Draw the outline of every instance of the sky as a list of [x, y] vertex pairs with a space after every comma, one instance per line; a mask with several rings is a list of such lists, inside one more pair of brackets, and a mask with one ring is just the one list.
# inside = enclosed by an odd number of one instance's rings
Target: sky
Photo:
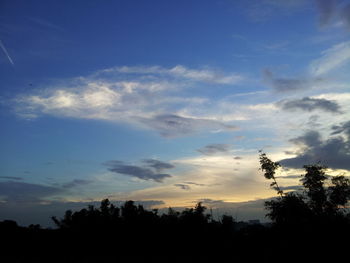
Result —
[[278, 173], [279, 184], [286, 190], [298, 190], [302, 165], [320, 162], [328, 167], [328, 175], [350, 175], [350, 1], [332, 0], [236, 0], [194, 0], [38, 1], [2, 0], [0, 6], [0, 219], [15, 219], [21, 224], [40, 223], [48, 226], [51, 216], [61, 216], [66, 209], [78, 209], [106, 198], [116, 202], [135, 200], [149, 208], [190, 207], [201, 201], [218, 214], [233, 214], [237, 220], [264, 219], [263, 200], [276, 196], [259, 169], [259, 150], [263, 150], [272, 160], [280, 162], [284, 166]]

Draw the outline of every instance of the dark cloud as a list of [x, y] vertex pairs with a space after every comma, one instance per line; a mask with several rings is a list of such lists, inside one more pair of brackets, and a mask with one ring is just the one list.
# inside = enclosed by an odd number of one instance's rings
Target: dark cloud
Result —
[[305, 97], [301, 99], [288, 100], [282, 101], [276, 104], [279, 106], [284, 110], [301, 110], [310, 112], [316, 110], [321, 110], [336, 113], [340, 113], [340, 106], [335, 102], [330, 100], [324, 99], [319, 99], [313, 98]]
[[191, 188], [190, 184], [191, 185], [203, 187], [203, 186], [207, 186], [209, 185], [197, 183], [188, 181], [189, 182], [177, 183], [179, 184], [174, 184], [174, 186], [181, 188], [183, 190], [190, 190]]
[[336, 12], [336, 7], [337, 1], [335, 0], [316, 0], [316, 4], [319, 11], [319, 25], [321, 26], [325, 26], [329, 24], [334, 16]]
[[55, 187], [29, 183], [9, 181], [6, 182], [0, 182], [0, 196], [4, 197], [6, 201], [27, 202], [35, 202], [39, 201], [43, 198], [58, 194], [64, 191], [60, 188]]
[[65, 183], [61, 186], [64, 188], [73, 188], [78, 186], [85, 185], [92, 183], [94, 181], [90, 180], [79, 179], [75, 179], [70, 182]]
[[220, 153], [227, 153], [229, 151], [230, 147], [230, 145], [226, 144], [210, 144], [200, 149], [197, 149], [197, 151], [205, 155], [214, 155]]
[[184, 182], [184, 184], [194, 185], [199, 186], [205, 186], [207, 185], [193, 182]]
[[157, 172], [160, 172], [166, 169], [171, 169], [176, 167], [173, 164], [161, 161], [154, 159], [144, 159], [143, 162], [147, 164], [147, 166], [154, 168]]
[[341, 17], [343, 21], [348, 28], [349, 30], [350, 28], [350, 4], [349, 4], [345, 6], [341, 12]]
[[319, 12], [319, 23], [320, 27], [324, 27], [328, 26], [337, 21], [342, 21], [344, 25], [350, 29], [350, 4], [348, 3], [345, 5], [341, 5], [343, 4], [339, 1], [335, 0], [316, 0], [317, 7]]
[[162, 173], [158, 173], [156, 169], [153, 169], [148, 167], [124, 164], [123, 162], [116, 160], [112, 160], [105, 163], [103, 164], [107, 166], [109, 171], [114, 172], [120, 174], [126, 175], [139, 178], [145, 180], [152, 180], [157, 182], [161, 182], [166, 178], [171, 177], [171, 175], [169, 174]]
[[318, 145], [322, 143], [321, 140], [321, 135], [316, 131], [308, 131], [303, 135], [290, 140], [293, 144], [299, 145], [303, 145], [309, 147], [313, 147], [314, 145]]
[[263, 72], [264, 82], [274, 90], [278, 92], [291, 92], [299, 90], [305, 90], [309, 89], [316, 84], [319, 84], [325, 81], [321, 79], [305, 79], [299, 78], [301, 79], [293, 78], [275, 78], [272, 72], [266, 69]]
[[176, 137], [191, 134], [198, 132], [202, 130], [219, 129], [230, 131], [231, 130], [237, 130], [236, 126], [226, 124], [216, 121], [212, 120], [202, 119], [183, 117], [177, 115], [171, 114], [166, 114], [164, 115], [158, 115], [151, 119], [142, 120], [145, 124], [153, 129], [157, 130], [162, 136], [167, 137]]
[[309, 85], [308, 85], [306, 81], [298, 79], [278, 78], [274, 78], [273, 74], [272, 72], [268, 70], [264, 70], [263, 73], [265, 82], [273, 89], [279, 92], [285, 92], [299, 90], [303, 89], [307, 89]]
[[[300, 168], [304, 166], [302, 165], [314, 164], [319, 162], [324, 165], [330, 168], [337, 169], [343, 169], [350, 170], [350, 142], [349, 138], [345, 139], [342, 137], [332, 137], [326, 140], [322, 140], [320, 134], [316, 131], [309, 131], [304, 135], [289, 141], [299, 146], [299, 150], [296, 157], [284, 159], [279, 162], [284, 166], [294, 168]], [[343, 128], [349, 124], [347, 123], [343, 124]], [[337, 130], [342, 128], [338, 127], [333, 129]]]
[[344, 133], [347, 137], [348, 140], [350, 140], [350, 121], [349, 121], [342, 123], [343, 124], [333, 126], [332, 129], [333, 130], [332, 135], [334, 135]]
[[222, 200], [217, 200], [206, 198], [202, 199], [200, 199], [195, 202], [200, 202], [204, 204], [213, 205], [213, 204], [218, 205], [218, 204], [222, 204], [226, 203]]
[[178, 187], [183, 190], [190, 190], [191, 188], [189, 185], [185, 184], [174, 184], [174, 186]]
[[234, 157], [233, 158], [233, 159], [238, 160], [244, 159], [242, 157], [238, 156]]
[[17, 180], [23, 180], [23, 178], [22, 177], [8, 176], [0, 176], [0, 179]]

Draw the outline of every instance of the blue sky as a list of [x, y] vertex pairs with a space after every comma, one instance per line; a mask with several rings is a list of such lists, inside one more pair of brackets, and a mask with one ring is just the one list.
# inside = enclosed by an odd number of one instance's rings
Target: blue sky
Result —
[[262, 211], [260, 200], [274, 196], [258, 169], [258, 150], [263, 149], [275, 160], [279, 160], [287, 168], [281, 172], [281, 186], [295, 188], [298, 182], [293, 176], [301, 173], [302, 165], [320, 161], [329, 167], [329, 174], [349, 173], [350, 167], [350, 121], [349, 117], [350, 85], [350, 1], [305, 0], [215, 1], [87, 1], [16, 1], [1, 1], [0, 8], [0, 121], [1, 125], [0, 178], [0, 197], [3, 214], [0, 219], [14, 218], [23, 223], [40, 219], [27, 216], [23, 211], [40, 211], [40, 215], [47, 215], [108, 197], [113, 200], [137, 200], [147, 202], [155, 207], [188, 207], [201, 200], [209, 206], [224, 212], [233, 210], [242, 205], [241, 216], [260, 216], [251, 211]]

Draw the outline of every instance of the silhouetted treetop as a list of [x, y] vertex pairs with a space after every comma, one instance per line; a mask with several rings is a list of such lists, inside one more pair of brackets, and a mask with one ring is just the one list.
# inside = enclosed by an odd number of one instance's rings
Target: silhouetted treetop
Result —
[[345, 218], [349, 215], [345, 207], [350, 199], [350, 180], [343, 176], [333, 176], [331, 177], [326, 175], [326, 167], [318, 164], [304, 166], [305, 172], [301, 177], [300, 181], [304, 188], [303, 194], [294, 192], [284, 193], [280, 191], [275, 178], [275, 170], [281, 166], [270, 160], [265, 153], [260, 153], [260, 158], [261, 170], [263, 170], [265, 178], [274, 180], [274, 184], [271, 184], [280, 196], [278, 199], [265, 202], [265, 206], [269, 212], [267, 216], [276, 223], [293, 223], [310, 222], [322, 220], [332, 220], [336, 218]]
[[274, 162], [269, 159], [266, 154], [261, 151], [259, 151], [260, 153], [259, 159], [261, 167], [260, 169], [264, 172], [264, 177], [269, 180], [271, 179], [274, 181], [269, 186], [276, 190], [278, 194], [282, 196], [283, 195], [283, 191], [280, 188], [275, 178], [275, 174], [277, 169], [281, 167], [279, 163], [278, 162]]

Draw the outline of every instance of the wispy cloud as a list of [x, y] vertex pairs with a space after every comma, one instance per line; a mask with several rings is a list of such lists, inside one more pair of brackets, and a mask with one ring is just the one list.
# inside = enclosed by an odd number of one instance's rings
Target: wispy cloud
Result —
[[23, 178], [22, 177], [10, 176], [0, 176], [0, 179], [4, 179], [15, 180], [23, 180]]
[[226, 144], [209, 144], [204, 147], [197, 150], [199, 152], [205, 155], [210, 155], [221, 154], [229, 152], [230, 148], [230, 145]]
[[166, 114], [168, 115], [159, 115], [152, 118], [144, 119], [144, 123], [148, 126], [159, 131], [162, 136], [167, 137], [177, 137], [183, 135], [189, 135], [198, 132], [212, 130], [234, 131], [238, 129], [238, 126], [223, 123], [223, 122], [210, 119], [200, 118], [186, 117], [182, 117], [178, 115]]
[[35, 17], [28, 17], [29, 20], [39, 25], [48, 29], [50, 29], [64, 32], [65, 30], [61, 27], [41, 18]]
[[204, 184], [188, 181], [190, 182], [184, 182], [184, 184], [192, 185], [199, 186], [206, 186], [208, 185]]
[[195, 81], [207, 82], [211, 83], [222, 84], [236, 84], [244, 79], [242, 75], [236, 73], [226, 74], [217, 70], [207, 69], [191, 69], [181, 65], [176, 66], [171, 68], [165, 68], [158, 66], [145, 66], [131, 67], [127, 66], [111, 68], [112, 69], [106, 69], [99, 72], [100, 74], [106, 72], [113, 72], [135, 74], [154, 74], [169, 75], [175, 77], [183, 78]]
[[344, 42], [337, 44], [330, 48], [322, 52], [322, 57], [312, 62], [310, 68], [311, 74], [316, 77], [323, 75], [333, 70], [338, 68], [343, 65], [349, 62], [350, 58], [350, 41], [346, 42]]
[[6, 56], [10, 63], [14, 66], [14, 63], [7, 50], [4, 45], [2, 41], [0, 39], [0, 46]]
[[93, 181], [91, 180], [79, 179], [75, 179], [71, 181], [63, 184], [62, 187], [65, 188], [74, 188], [79, 186], [91, 184]]
[[276, 0], [261, 0], [257, 1], [247, 1], [248, 13], [249, 17], [255, 22], [264, 21], [276, 15], [287, 15], [292, 12], [300, 11], [306, 5], [308, 1], [302, 0], [286, 0], [282, 1]]

